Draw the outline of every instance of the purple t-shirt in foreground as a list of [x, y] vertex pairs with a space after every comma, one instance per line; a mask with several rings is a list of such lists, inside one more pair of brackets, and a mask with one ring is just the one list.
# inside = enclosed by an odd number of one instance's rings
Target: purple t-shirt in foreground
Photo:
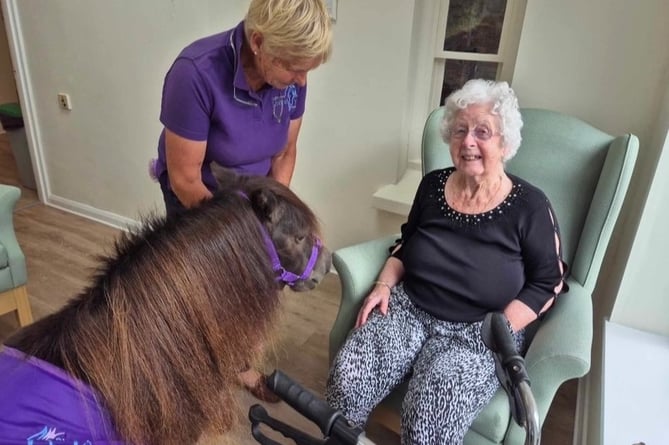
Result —
[[[187, 139], [198, 141], [208, 141], [202, 171], [203, 183], [213, 192], [216, 188], [216, 183], [210, 172], [209, 165], [212, 161], [246, 175], [268, 175], [271, 165], [271, 158], [286, 146], [290, 121], [302, 116], [305, 107], [306, 87], [292, 85], [284, 89], [277, 89], [267, 85], [255, 93], [248, 86], [241, 63], [241, 48], [244, 41], [244, 21], [230, 30], [195, 41], [181, 52], [166, 75], [163, 88], [160, 120], [167, 129]], [[153, 172], [158, 179], [166, 170], [164, 129], [159, 138], [158, 158]]]
[[0, 445], [124, 445], [113, 427], [107, 411], [98, 403], [96, 393], [89, 386], [74, 378], [58, 367], [34, 357], [29, 357], [15, 349], [5, 346], [0, 351]]

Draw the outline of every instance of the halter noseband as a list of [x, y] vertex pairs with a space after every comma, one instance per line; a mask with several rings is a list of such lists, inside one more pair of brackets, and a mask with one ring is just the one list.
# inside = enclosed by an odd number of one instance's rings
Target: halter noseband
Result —
[[[277, 282], [280, 282], [291, 287], [295, 285], [297, 281], [308, 279], [315, 267], [319, 252], [322, 246], [320, 239], [316, 237], [312, 247], [310, 257], [301, 276], [285, 269], [281, 264], [279, 256], [276, 248], [266, 227], [261, 222], [259, 226], [261, 230], [267, 251], [270, 257], [272, 265], [272, 269], [275, 273]], [[239, 195], [250, 201], [247, 195], [242, 191], [238, 191]]]
[[277, 274], [277, 281], [282, 282], [288, 286], [293, 287], [297, 281], [308, 279], [315, 267], [319, 252], [322, 245], [320, 239], [316, 238], [311, 250], [311, 254], [309, 259], [302, 274], [298, 275], [285, 269], [281, 264], [276, 248], [269, 235], [265, 227], [261, 225], [261, 229], [263, 232], [263, 236], [267, 250], [272, 262], [273, 271]]

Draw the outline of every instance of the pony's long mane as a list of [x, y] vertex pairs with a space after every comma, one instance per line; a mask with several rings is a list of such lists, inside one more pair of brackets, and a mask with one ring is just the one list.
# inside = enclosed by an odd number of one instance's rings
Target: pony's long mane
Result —
[[[257, 211], [252, 199], [233, 192], [219, 194], [176, 219], [149, 217], [138, 232], [123, 235], [115, 244], [115, 253], [103, 258], [91, 285], [59, 311], [22, 330], [7, 342], [29, 354], [54, 363], [99, 391], [118, 431], [127, 442], [145, 445], [195, 444], [202, 432], [219, 433], [228, 429], [235, 421], [234, 383], [237, 374], [252, 356], [269, 331], [278, 309], [278, 290], [258, 225]], [[317, 223], [311, 211], [289, 191], [268, 184], [302, 210], [295, 223], [308, 224], [316, 231]], [[255, 188], [253, 181], [242, 186], [246, 194], [253, 195]]]

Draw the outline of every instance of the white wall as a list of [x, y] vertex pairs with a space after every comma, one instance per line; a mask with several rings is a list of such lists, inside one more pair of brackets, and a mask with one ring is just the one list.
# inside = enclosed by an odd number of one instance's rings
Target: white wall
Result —
[[333, 59], [310, 75], [310, 87], [307, 106], [309, 111], [305, 116], [300, 137], [299, 154], [293, 187], [314, 208], [325, 225], [329, 246], [338, 247], [398, 231], [401, 217], [372, 209], [372, 196], [382, 185], [395, 181], [402, 141], [401, 125], [407, 100], [408, 65], [413, 2], [404, 0], [340, 1], [338, 6]]
[[669, 92], [669, 53], [665, 43], [669, 41], [669, 3], [664, 0], [647, 0], [631, 3], [626, 0], [567, 0], [559, 2], [536, 0], [528, 3], [513, 84], [522, 106], [550, 108], [575, 115], [614, 135], [633, 133], [640, 138], [640, 153], [626, 204], [623, 210], [610, 252], [621, 253], [616, 258], [607, 258], [602, 276], [616, 267], [620, 273], [598, 286], [599, 290], [606, 287], [606, 294], [598, 297], [613, 302], [609, 295], [616, 295], [621, 273], [625, 268], [629, 251], [663, 144], [662, 134], [668, 122], [658, 119], [664, 96]]
[[[640, 152], [629, 192], [604, 263], [594, 295], [594, 337], [591, 372], [579, 389], [579, 412], [578, 427], [583, 432], [577, 443], [600, 445], [602, 328], [604, 318], [615, 318], [620, 322], [654, 332], [669, 333], [669, 320], [666, 316], [668, 282], [657, 268], [664, 264], [669, 241], [661, 226], [669, 214], [662, 200], [667, 197], [665, 176], [669, 175], [669, 162], [658, 163], [669, 122], [669, 75], [669, 55], [666, 44], [669, 40], [669, 3], [664, 0], [648, 0], [633, 2], [625, 0], [565, 0], [558, 2], [550, 0], [534, 0], [528, 2], [513, 83], [523, 106], [546, 107], [573, 114], [612, 134], [634, 133], [640, 138]], [[645, 207], [645, 201], [657, 165], [658, 173]]]

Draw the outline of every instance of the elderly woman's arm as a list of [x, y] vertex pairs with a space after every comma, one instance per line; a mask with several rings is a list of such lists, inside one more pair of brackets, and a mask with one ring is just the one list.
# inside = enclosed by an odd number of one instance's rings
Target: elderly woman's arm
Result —
[[370, 294], [365, 299], [358, 315], [355, 326], [357, 328], [363, 325], [367, 320], [369, 315], [375, 307], [379, 307], [380, 312], [385, 316], [387, 312], [391, 289], [400, 282], [404, 272], [404, 267], [400, 259], [390, 256], [381, 271]]
[[[521, 301], [517, 299], [514, 299], [508, 304], [504, 310], [504, 314], [509, 321], [511, 327], [514, 332], [518, 331], [524, 328], [537, 318], [539, 316], [531, 308]], [[544, 306], [540, 312], [542, 313], [549, 309], [553, 303], [555, 297], [552, 297]]]
[[547, 209], [537, 213], [534, 223], [529, 228], [524, 254], [526, 261], [527, 282], [520, 294], [504, 308], [504, 313], [510, 323], [512, 330], [515, 332], [524, 328], [551, 307], [556, 297], [563, 290], [565, 270], [561, 255], [561, 248], [559, 232], [552, 209], [549, 204]]

